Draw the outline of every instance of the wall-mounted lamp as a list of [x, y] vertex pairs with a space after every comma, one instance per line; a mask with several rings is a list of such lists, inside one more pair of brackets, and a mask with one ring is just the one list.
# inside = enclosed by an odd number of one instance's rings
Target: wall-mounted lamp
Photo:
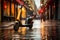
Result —
[[43, 6], [43, 4], [40, 5]]

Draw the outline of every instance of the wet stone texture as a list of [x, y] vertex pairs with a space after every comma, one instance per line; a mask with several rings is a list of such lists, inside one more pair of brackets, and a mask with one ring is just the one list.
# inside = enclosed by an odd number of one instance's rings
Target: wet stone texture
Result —
[[[19, 29], [18, 32], [17, 32], [13, 30], [13, 26], [11, 26], [7, 28], [0, 28], [0, 40], [41, 40], [41, 32], [40, 32], [40, 28], [39, 27], [40, 27], [40, 24], [39, 23], [40, 23], [40, 20], [34, 20], [33, 28], [30, 30], [27, 28], [26, 27], [19, 27]], [[39, 26], [39, 27], [38, 26]]]
[[14, 32], [14, 30], [10, 29], [12, 30], [6, 29], [2, 30], [2, 32], [0, 34], [0, 40], [41, 40], [40, 29], [36, 29], [36, 28], [32, 30], [27, 29], [26, 31], [21, 31], [20, 33], [18, 32]]
[[34, 20], [33, 28], [30, 30], [28, 28], [24, 27], [19, 27], [19, 28], [18, 32], [17, 32], [13, 30], [13, 26], [11, 26], [7, 28], [0, 28], [0, 40], [60, 40], [60, 33], [59, 35], [60, 31], [59, 32], [60, 28], [60, 23], [55, 21], [44, 21], [40, 22], [40, 20]]

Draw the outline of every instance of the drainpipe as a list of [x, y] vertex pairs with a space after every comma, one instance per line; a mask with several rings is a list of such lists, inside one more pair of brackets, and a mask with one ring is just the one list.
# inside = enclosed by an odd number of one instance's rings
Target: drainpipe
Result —
[[58, 20], [58, 0], [55, 0], [55, 20]]
[[1, 22], [3, 22], [3, 11], [4, 13], [3, 6], [4, 0], [1, 0]]

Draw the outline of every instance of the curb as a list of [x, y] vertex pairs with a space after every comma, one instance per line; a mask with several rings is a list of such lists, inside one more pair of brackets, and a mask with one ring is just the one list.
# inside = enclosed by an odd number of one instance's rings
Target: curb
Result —
[[7, 28], [13, 25], [14, 25], [15, 22], [9, 22], [11, 23], [2, 24], [0, 28]]

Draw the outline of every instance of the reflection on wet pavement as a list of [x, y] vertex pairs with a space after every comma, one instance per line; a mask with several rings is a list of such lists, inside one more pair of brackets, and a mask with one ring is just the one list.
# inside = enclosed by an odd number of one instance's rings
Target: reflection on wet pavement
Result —
[[60, 31], [59, 33], [60, 28], [59, 30], [60, 27], [58, 22], [54, 21], [44, 21], [46, 22], [42, 22], [41, 32], [42, 38], [42, 40], [59, 40], [60, 37], [59, 36]]
[[[40, 26], [40, 22], [39, 24], [40, 20], [36, 21], [35, 19], [34, 22], [32, 30], [27, 29], [29, 28], [23, 27], [19, 27], [18, 33], [17, 31], [16, 33], [13, 29], [13, 26], [11, 26], [7, 28], [3, 27], [5, 28], [0, 28], [0, 40], [41, 40], [41, 39], [40, 27], [38, 28], [37, 29], [37, 25]], [[24, 22], [23, 21], [23, 23], [24, 23]], [[36, 22], [37, 22], [37, 23], [36, 24]], [[36, 28], [35, 29], [35, 27], [36, 27]]]
[[20, 32], [16, 32], [12, 29], [1, 29], [0, 36], [0, 40], [41, 40], [40, 29], [39, 29], [36, 28], [31, 30], [27, 29], [24, 30], [26, 31], [21, 31], [25, 29], [21, 29], [20, 28]]
[[[2, 29], [0, 28], [0, 40], [59, 40], [60, 38], [59, 36], [60, 36], [59, 32], [60, 33], [60, 27], [59, 24], [57, 24], [56, 22], [53, 21], [54, 22], [46, 21], [46, 22], [42, 22], [40, 26], [41, 28], [36, 28], [37, 26], [36, 25], [38, 25], [38, 24], [34, 24], [35, 26], [33, 26], [32, 30], [29, 30], [28, 28], [25, 27], [19, 27], [19, 29], [18, 32], [15, 32], [13, 29], [9, 28]], [[36, 21], [37, 22], [37, 21]], [[35, 28], [34, 28], [35, 27]]]

